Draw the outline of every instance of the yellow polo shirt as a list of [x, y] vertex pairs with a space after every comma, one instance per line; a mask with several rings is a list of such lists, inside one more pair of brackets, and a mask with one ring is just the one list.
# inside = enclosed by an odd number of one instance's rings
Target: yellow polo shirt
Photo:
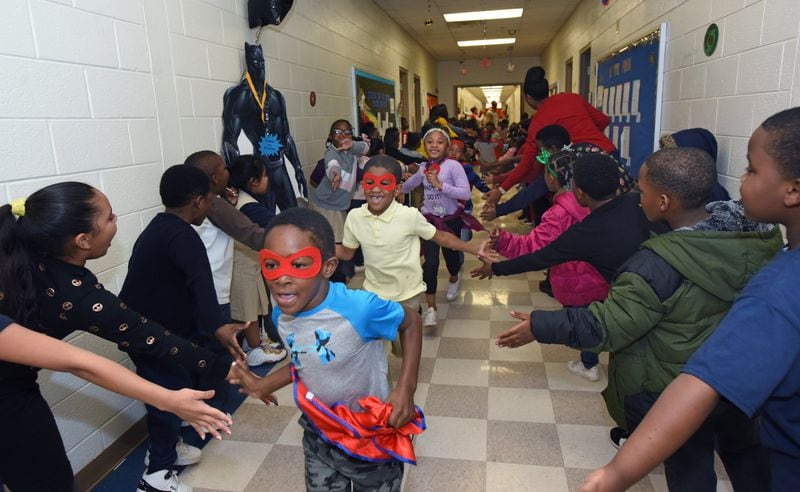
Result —
[[420, 262], [420, 239], [430, 240], [436, 234], [436, 228], [428, 222], [418, 209], [405, 206], [393, 201], [381, 215], [373, 215], [366, 204], [349, 212], [344, 225], [343, 246], [354, 249], [361, 246], [364, 258], [365, 270], [365, 278], [363, 288], [388, 300], [403, 301], [425, 291], [426, 287], [422, 279], [422, 268]]

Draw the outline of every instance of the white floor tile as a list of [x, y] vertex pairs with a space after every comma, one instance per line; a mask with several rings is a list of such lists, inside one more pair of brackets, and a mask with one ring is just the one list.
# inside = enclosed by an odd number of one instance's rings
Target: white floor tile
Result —
[[476, 386], [488, 386], [489, 374], [489, 364], [487, 360], [450, 359], [438, 358], [435, 363], [431, 383], [438, 384]]
[[487, 420], [482, 420], [445, 417], [427, 416], [426, 420], [428, 428], [415, 441], [415, 453], [420, 456], [480, 461], [486, 461], [487, 431]]
[[182, 481], [191, 486], [230, 491], [243, 491], [272, 447], [270, 444], [235, 441], [219, 441], [213, 440], [202, 449], [203, 456], [200, 464], [187, 468], [180, 476]]

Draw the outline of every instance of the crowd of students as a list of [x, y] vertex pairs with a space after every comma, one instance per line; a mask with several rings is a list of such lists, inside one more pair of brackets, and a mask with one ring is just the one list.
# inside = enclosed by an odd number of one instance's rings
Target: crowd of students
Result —
[[[719, 455], [736, 490], [800, 490], [800, 314], [791, 294], [800, 243], [800, 107], [768, 117], [750, 139], [740, 201], [732, 201], [716, 180], [716, 142], [708, 130], [692, 129], [662, 137], [660, 149], [645, 160], [635, 181], [619, 162], [615, 147], [602, 133], [609, 119], [573, 94], [548, 95], [544, 70], [534, 66], [524, 80], [525, 99], [537, 112], [527, 125], [509, 128], [493, 105], [484, 118], [449, 119], [445, 107], [435, 107], [421, 134], [363, 128], [357, 133], [346, 119], [332, 123], [323, 157], [311, 178], [310, 208], [277, 209], [269, 196], [264, 164], [257, 156], [242, 156], [229, 168], [216, 152], [200, 151], [163, 173], [159, 190], [164, 207], [136, 239], [119, 298], [103, 288], [85, 262], [105, 255], [116, 232], [116, 216], [103, 192], [75, 181], [55, 184], [0, 208], [0, 354], [0, 407], [7, 429], [0, 478], [12, 490], [72, 490], [72, 472], [51, 412], [37, 388], [35, 366], [69, 370], [146, 403], [150, 441], [139, 490], [188, 490], [172, 468], [197, 462], [201, 451], [179, 441], [180, 421], [186, 419], [202, 435], [229, 432], [230, 417], [220, 412], [229, 382], [270, 405], [277, 389], [293, 383], [300, 408], [307, 490], [356, 489], [400, 490], [404, 463], [415, 463], [411, 436], [424, 431], [426, 421], [414, 403], [423, 329], [437, 324], [437, 276], [442, 252], [449, 276], [445, 300], [458, 298], [465, 252], [483, 260], [471, 275], [480, 278], [549, 269], [549, 283], [563, 310], [512, 314], [519, 321], [497, 337], [497, 346], [515, 348], [532, 342], [564, 344], [581, 351], [568, 370], [590, 381], [599, 381], [598, 352], [611, 352], [605, 403], [616, 425], [609, 436], [620, 451], [610, 464], [588, 477], [582, 490], [624, 490], [662, 461], [670, 490], [715, 490], [714, 451]], [[131, 356], [140, 377], [56, 341], [79, 329], [112, 341]], [[534, 226], [527, 235], [515, 236], [488, 223], [513, 209], [524, 209]], [[281, 359], [289, 353], [291, 363], [261, 379], [248, 367]], [[402, 362], [395, 387], [389, 385], [386, 343]], [[472, 186], [485, 193], [483, 224], [472, 215]], [[363, 291], [345, 287], [360, 265], [364, 272]], [[498, 200], [522, 180], [529, 184], [504, 204]], [[486, 239], [471, 241], [471, 231], [491, 229]]]

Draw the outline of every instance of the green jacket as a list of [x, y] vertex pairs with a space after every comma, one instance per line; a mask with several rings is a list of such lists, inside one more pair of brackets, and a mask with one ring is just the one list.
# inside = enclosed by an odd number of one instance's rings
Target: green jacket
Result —
[[642, 392], [661, 392], [679, 373], [683, 365], [710, 335], [727, 312], [735, 298], [753, 274], [768, 262], [782, 246], [783, 240], [779, 228], [754, 223], [744, 219], [740, 205], [735, 202], [712, 203], [713, 215], [690, 230], [676, 230], [651, 238], [621, 268], [606, 301], [594, 303], [587, 308], [567, 309], [550, 313], [534, 312], [531, 317], [533, 334], [541, 343], [562, 343], [586, 350], [611, 352], [608, 386], [603, 393], [610, 415], [621, 427], [626, 428], [623, 407], [624, 397]]

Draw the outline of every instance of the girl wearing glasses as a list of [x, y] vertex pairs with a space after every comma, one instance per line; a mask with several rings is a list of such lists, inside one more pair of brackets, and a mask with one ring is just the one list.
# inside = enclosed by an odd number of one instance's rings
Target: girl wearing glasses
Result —
[[[357, 182], [358, 158], [369, 151], [369, 142], [353, 141], [353, 128], [347, 120], [340, 119], [335, 121], [331, 126], [328, 141], [329, 145], [324, 157], [324, 176], [317, 187], [310, 195], [310, 202], [311, 208], [319, 212], [326, 218], [333, 228], [335, 243], [341, 245], [345, 220]], [[345, 276], [338, 268], [331, 280], [338, 281], [345, 281]]]

